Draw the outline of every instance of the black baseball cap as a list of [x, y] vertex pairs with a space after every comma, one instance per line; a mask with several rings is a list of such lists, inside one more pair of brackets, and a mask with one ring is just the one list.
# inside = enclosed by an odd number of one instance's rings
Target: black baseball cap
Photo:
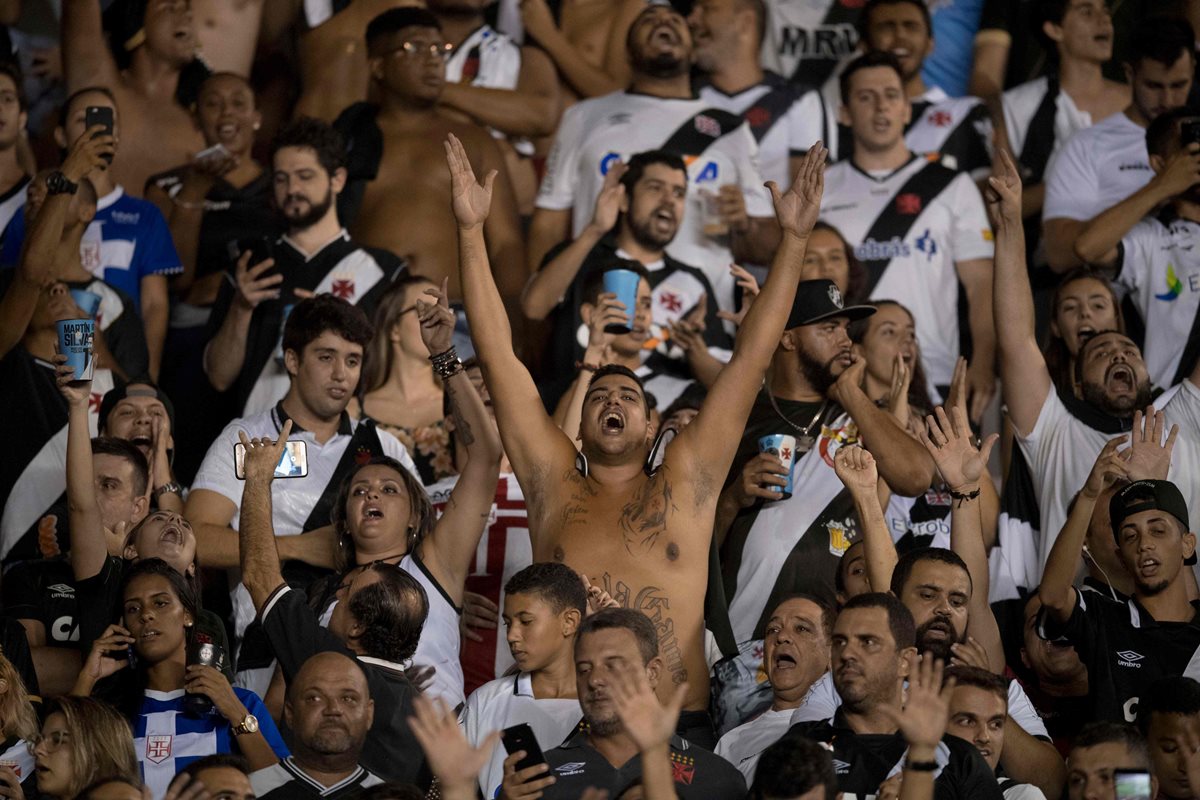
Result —
[[120, 401], [130, 397], [155, 397], [163, 404], [170, 423], [170, 430], [175, 432], [175, 413], [173, 405], [167, 395], [158, 387], [148, 380], [135, 380], [130, 383], [115, 387], [107, 392], [102, 398], [99, 410], [99, 428], [106, 432], [108, 417]]
[[1176, 518], [1186, 531], [1190, 530], [1189, 516], [1186, 502], [1180, 491], [1174, 483], [1168, 481], [1147, 479], [1136, 481], [1124, 487], [1111, 498], [1109, 506], [1111, 524], [1115, 538], [1126, 519], [1136, 513], [1151, 510], [1161, 510]]
[[874, 315], [876, 307], [865, 305], [845, 306], [841, 292], [833, 281], [826, 279], [816, 279], [799, 282], [791, 312], [786, 325], [786, 330], [819, 322], [834, 317], [847, 317], [851, 322]]

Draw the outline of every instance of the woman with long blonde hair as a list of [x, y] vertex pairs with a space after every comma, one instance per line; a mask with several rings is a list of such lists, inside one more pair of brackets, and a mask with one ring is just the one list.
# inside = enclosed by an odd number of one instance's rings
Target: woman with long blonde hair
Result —
[[116, 709], [104, 702], [88, 697], [65, 696], [49, 700], [41, 733], [33, 738], [31, 751], [35, 757], [39, 791], [45, 796], [57, 800], [74, 800], [86, 786], [99, 779], [118, 778], [139, 782], [139, 772], [130, 725]]

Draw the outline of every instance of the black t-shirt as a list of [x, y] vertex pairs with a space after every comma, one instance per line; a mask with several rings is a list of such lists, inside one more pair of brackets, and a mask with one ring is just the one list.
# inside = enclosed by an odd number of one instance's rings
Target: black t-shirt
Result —
[[69, 562], [63, 558], [31, 560], [17, 564], [4, 575], [3, 584], [4, 614], [16, 620], [34, 620], [44, 625], [46, 645], [73, 649], [78, 648], [80, 638], [77, 600], [72, 569]]
[[[595, 787], [607, 791], [610, 798], [617, 798], [629, 787], [640, 781], [642, 773], [641, 757], [637, 755], [619, 768], [613, 767], [603, 755], [588, 743], [585, 726], [582, 722], [580, 727], [561, 745], [544, 753], [555, 783], [542, 791], [546, 800], [576, 800], [587, 787]], [[734, 766], [721, 757], [694, 745], [678, 736], [673, 736], [670, 743], [670, 757], [676, 793], [681, 800], [743, 800], [747, 789], [743, 776]]]
[[271, 595], [258, 619], [269, 641], [286, 681], [290, 682], [306, 661], [319, 652], [339, 652], [355, 659], [366, 675], [371, 696], [375, 704], [374, 721], [364, 746], [360, 761], [365, 768], [387, 781], [395, 781], [425, 786], [430, 782], [422, 751], [409, 726], [408, 719], [415, 715], [413, 700], [417, 691], [398, 665], [378, 659], [354, 656], [335, 635], [323, 628], [301, 592], [282, 586]]
[[[265, 300], [254, 309], [245, 347], [245, 356], [242, 368], [232, 388], [238, 410], [242, 409], [255, 386], [277, 354], [287, 310], [297, 302], [294, 289], [327, 292], [360, 306], [370, 318], [380, 297], [403, 269], [404, 262], [389, 252], [357, 245], [344, 232], [309, 258], [297, 250], [286, 236], [279, 237], [273, 244], [274, 267], [267, 274], [283, 274], [277, 298]], [[222, 284], [209, 321], [208, 338], [215, 336], [236, 295], [231, 280]], [[280, 398], [284, 392], [270, 399], [271, 404]]]
[[[785, 736], [801, 736], [832, 748], [833, 762], [843, 800], [874, 797], [883, 781], [902, 768], [908, 746], [901, 734], [857, 734], [848, 726], [840, 708], [831, 721], [800, 723], [791, 727]], [[938, 746], [935, 758], [939, 768], [935, 775], [934, 800], [1000, 800], [1003, 796], [994, 774], [975, 747], [958, 737], [946, 734]]]
[[[236, 250], [236, 242], [256, 236], [275, 239], [283, 230], [279, 216], [272, 208], [272, 181], [270, 173], [265, 169], [261, 175], [242, 188], [236, 188], [223, 179], [218, 178], [205, 197], [196, 258], [196, 278], [230, 269], [240, 254]], [[188, 168], [181, 167], [149, 178], [148, 185], [155, 185], [173, 198], [180, 190]], [[235, 247], [234, 251], [229, 250], [232, 243]]]
[[1066, 624], [1057, 625], [1043, 608], [1038, 620], [1038, 633], [1045, 639], [1064, 637], [1072, 643], [1088, 670], [1093, 719], [1134, 722], [1137, 717], [1137, 707], [1141, 693], [1158, 678], [1184, 674], [1196, 678], [1195, 671], [1184, 672], [1194, 662], [1200, 662], [1200, 601], [1193, 601], [1192, 606], [1196, 613], [1190, 621], [1158, 623], [1135, 598], [1122, 603], [1093, 591], [1081, 592], [1074, 590], [1078, 601]]

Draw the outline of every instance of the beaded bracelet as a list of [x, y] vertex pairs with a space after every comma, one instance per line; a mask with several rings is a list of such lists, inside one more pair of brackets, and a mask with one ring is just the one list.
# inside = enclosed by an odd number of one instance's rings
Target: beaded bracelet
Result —
[[451, 346], [450, 348], [442, 353], [429, 356], [429, 358], [435, 372], [441, 379], [446, 380], [463, 371], [463, 364], [457, 355], [455, 347]]

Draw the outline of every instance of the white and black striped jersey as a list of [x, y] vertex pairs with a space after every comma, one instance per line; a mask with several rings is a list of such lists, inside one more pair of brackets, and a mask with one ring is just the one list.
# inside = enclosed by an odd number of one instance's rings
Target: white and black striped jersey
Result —
[[977, 259], [991, 259], [994, 251], [991, 230], [980, 193], [969, 176], [940, 164], [935, 156], [922, 157], [914, 154], [906, 164], [886, 174], [867, 174], [848, 159], [827, 169], [820, 217], [841, 232], [867, 270], [869, 298], [895, 300], [905, 305], [914, 315], [919, 346], [931, 385], [948, 386], [967, 334], [965, 300], [960, 302], [961, 289], [955, 263]]
[[859, 0], [767, 0], [767, 23], [760, 61], [764, 67], [805, 88], [818, 88], [834, 73], [840, 63], [855, 55], [859, 39], [857, 25], [863, 3]]
[[1030, 184], [1041, 183], [1049, 162], [1075, 133], [1091, 126], [1093, 122], [1089, 113], [1078, 108], [1072, 98], [1063, 90], [1054, 76], [1044, 76], [1005, 91], [1001, 97], [1007, 135], [1011, 147], [1022, 169], [1022, 178]]
[[309, 776], [302, 768], [297, 765], [291, 756], [274, 765], [251, 773], [250, 781], [258, 800], [348, 800], [356, 796], [363, 789], [383, 783], [380, 778], [360, 766], [348, 776], [338, 783], [328, 787]]
[[976, 97], [951, 97], [938, 87], [931, 87], [922, 97], [911, 99], [912, 115], [905, 134], [905, 141], [910, 150], [919, 153], [939, 153], [945, 166], [971, 174], [976, 179], [986, 175], [992, 166], [988, 144], [991, 128], [991, 120], [985, 105]]
[[785, 734], [791, 726], [792, 709], [778, 710], [768, 708], [756, 717], [722, 735], [717, 744], [714, 752], [734, 765], [743, 774], [748, 786], [753, 784], [758, 761], [762, 753]]
[[1126, 114], [1118, 113], [1076, 133], [1068, 139], [1048, 165], [1045, 178], [1045, 195], [1042, 220], [1059, 218], [1086, 221], [1122, 201], [1143, 187], [1153, 176], [1145, 140], [1146, 130], [1130, 120]]

